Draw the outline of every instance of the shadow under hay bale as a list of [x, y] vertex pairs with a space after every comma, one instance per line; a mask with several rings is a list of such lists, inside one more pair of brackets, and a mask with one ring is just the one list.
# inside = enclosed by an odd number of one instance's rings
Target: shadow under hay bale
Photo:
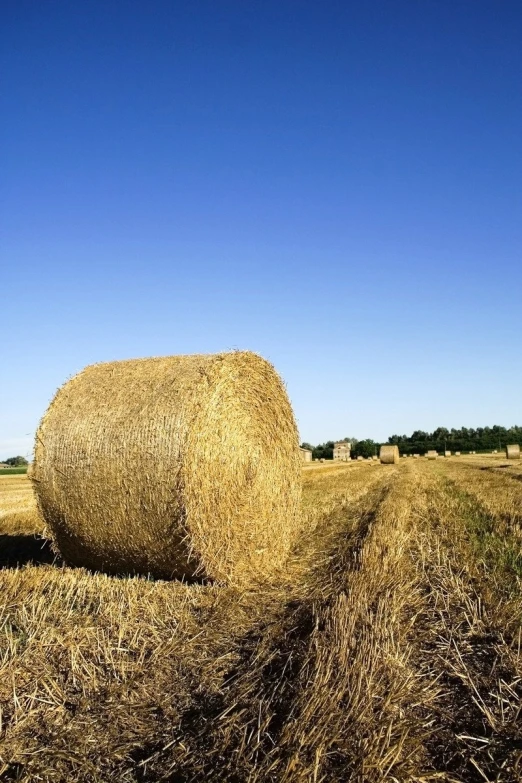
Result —
[[30, 564], [36, 565], [53, 564], [58, 560], [57, 555], [53, 551], [49, 540], [33, 535], [14, 534], [16, 535], [0, 534], [0, 569], [15, 568]]

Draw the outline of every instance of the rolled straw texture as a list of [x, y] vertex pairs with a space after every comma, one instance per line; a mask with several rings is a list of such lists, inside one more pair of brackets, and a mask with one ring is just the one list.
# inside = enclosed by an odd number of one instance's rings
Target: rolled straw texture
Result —
[[507, 459], [521, 459], [521, 454], [520, 445], [516, 444], [506, 445], [506, 455]]
[[399, 462], [399, 448], [395, 445], [384, 445], [380, 447], [380, 453], [379, 457], [382, 464], [395, 464]]
[[208, 355], [176, 356], [105, 363], [87, 367], [61, 387], [39, 425], [35, 444], [34, 484], [40, 509], [64, 558], [70, 563], [112, 573], [149, 573], [157, 577], [196, 577], [235, 582], [266, 573], [282, 564], [299, 529], [300, 471], [301, 464], [296, 423], [284, 386], [271, 364], [250, 351]]
[[438, 452], [434, 450], [428, 450], [426, 455], [428, 459], [437, 459], [438, 455]]

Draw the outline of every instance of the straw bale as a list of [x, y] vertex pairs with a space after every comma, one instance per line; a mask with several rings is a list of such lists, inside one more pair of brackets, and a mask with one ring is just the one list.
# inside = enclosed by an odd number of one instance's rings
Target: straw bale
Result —
[[272, 366], [256, 354], [240, 351], [211, 355], [173, 356], [90, 365], [62, 386], [41, 421], [35, 443], [34, 485], [40, 509], [58, 548], [67, 562], [113, 573], [149, 573], [157, 577], [208, 578], [236, 583], [282, 565], [299, 528], [300, 476], [301, 464], [296, 424], [284, 386]]
[[395, 464], [399, 462], [399, 448], [395, 445], [384, 445], [380, 447], [380, 453], [379, 457], [382, 464]]
[[518, 444], [506, 445], [506, 455], [507, 459], [521, 459], [521, 454], [520, 445]]
[[461, 452], [460, 451], [456, 451], [455, 454], [455, 456], [460, 456], [461, 454]]
[[363, 459], [363, 457], [362, 456], [358, 456], [357, 459], [358, 461], [362, 461]]
[[416, 459], [420, 458], [420, 454], [418, 453], [414, 453], [413, 456], [413, 458], [417, 458]]
[[444, 452], [444, 456], [447, 457], [451, 457], [452, 453], [450, 450], [447, 450]]
[[428, 450], [426, 455], [427, 459], [431, 460], [433, 459], [437, 459], [438, 455], [438, 452], [434, 450]]

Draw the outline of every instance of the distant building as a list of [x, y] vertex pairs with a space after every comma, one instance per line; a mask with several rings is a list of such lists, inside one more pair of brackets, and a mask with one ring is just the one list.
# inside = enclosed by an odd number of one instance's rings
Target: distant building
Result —
[[334, 443], [333, 456], [333, 460], [349, 461], [351, 458], [351, 443], [346, 441], [341, 442]]
[[312, 460], [312, 451], [307, 449], [303, 448], [300, 447], [299, 449], [301, 456], [302, 461], [305, 462], [311, 462]]

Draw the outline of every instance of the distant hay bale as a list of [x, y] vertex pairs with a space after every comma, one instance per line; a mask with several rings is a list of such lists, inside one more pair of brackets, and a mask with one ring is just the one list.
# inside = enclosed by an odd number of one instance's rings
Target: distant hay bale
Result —
[[450, 457], [452, 456], [452, 452], [450, 450], [446, 450], [444, 453], [445, 458], [446, 457]]
[[459, 451], [455, 451], [455, 456], [460, 456], [461, 454], [461, 452]]
[[418, 453], [414, 453], [413, 456], [413, 458], [419, 459], [420, 458], [420, 454]]
[[362, 456], [358, 456], [357, 459], [358, 461], [362, 461], [363, 459], [363, 457]]
[[379, 457], [381, 464], [394, 464], [398, 463], [400, 458], [398, 446], [394, 445], [384, 445], [380, 447], [380, 452]]
[[427, 459], [431, 460], [433, 459], [437, 459], [438, 455], [438, 452], [435, 450], [428, 450], [426, 455]]
[[257, 355], [246, 351], [209, 355], [176, 356], [115, 362], [89, 366], [61, 387], [41, 421], [35, 443], [34, 486], [41, 511], [66, 562], [112, 573], [149, 573], [157, 577], [207, 578], [235, 582], [264, 573], [282, 564], [299, 529], [300, 461], [296, 423], [284, 386], [271, 364]]
[[375, 461], [379, 460], [378, 459], [378, 458], [375, 454], [373, 457], [372, 455], [372, 460]]
[[518, 444], [506, 445], [506, 455], [507, 459], [521, 459], [521, 454], [520, 445]]

